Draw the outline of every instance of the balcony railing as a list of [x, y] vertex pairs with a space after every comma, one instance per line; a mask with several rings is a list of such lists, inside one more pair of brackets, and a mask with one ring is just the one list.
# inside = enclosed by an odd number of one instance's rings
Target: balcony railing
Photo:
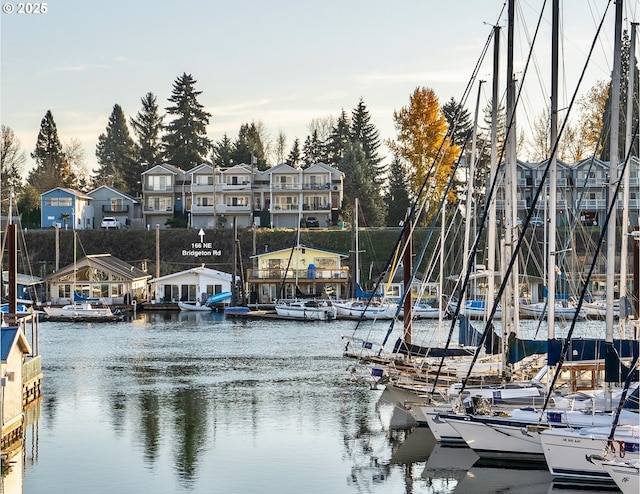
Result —
[[128, 213], [129, 211], [129, 206], [128, 204], [126, 205], [115, 206], [111, 205], [102, 205], [101, 209], [102, 209], [103, 212], [108, 213]]
[[145, 205], [143, 211], [145, 213], [151, 213], [164, 214], [168, 212], [173, 212], [173, 206], [168, 206], [164, 208], [155, 208], [154, 206], [150, 205]]
[[156, 186], [152, 184], [144, 184], [143, 186], [143, 190], [145, 191], [162, 192], [173, 192], [174, 188], [173, 184], [165, 185], [164, 187]]
[[248, 269], [248, 275], [250, 279], [273, 280], [303, 280], [316, 279], [321, 281], [336, 280], [344, 280], [348, 279], [348, 268], [345, 267], [341, 269], [287, 269], [285, 278], [285, 270], [276, 268], [272, 269]]

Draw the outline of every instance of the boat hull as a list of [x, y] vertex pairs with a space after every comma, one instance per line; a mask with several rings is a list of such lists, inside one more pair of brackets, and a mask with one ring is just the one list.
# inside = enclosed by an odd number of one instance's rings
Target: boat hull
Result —
[[327, 321], [335, 319], [337, 315], [337, 310], [333, 305], [329, 305], [326, 301], [301, 300], [299, 301], [278, 301], [275, 307], [276, 313], [281, 317], [303, 320], [314, 320]]
[[178, 307], [183, 311], [193, 311], [208, 312], [213, 311], [211, 307], [207, 305], [200, 305], [183, 302], [179, 302]]
[[[568, 429], [559, 430], [551, 429], [540, 434], [541, 443], [550, 473], [556, 478], [566, 480], [594, 482], [601, 481], [611, 483], [613, 480], [599, 462], [589, 459], [593, 457], [600, 457], [607, 448], [608, 436], [610, 432], [610, 427], [598, 427], [575, 431]], [[614, 450], [609, 449], [608, 457], [612, 460], [639, 460], [639, 426], [618, 426], [615, 432], [613, 444]]]

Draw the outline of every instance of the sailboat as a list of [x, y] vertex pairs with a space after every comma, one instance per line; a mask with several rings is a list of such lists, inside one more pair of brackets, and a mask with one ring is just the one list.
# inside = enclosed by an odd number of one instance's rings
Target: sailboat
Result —
[[353, 276], [352, 281], [355, 287], [355, 298], [347, 300], [334, 300], [333, 303], [337, 311], [337, 315], [360, 319], [386, 320], [394, 318], [397, 311], [397, 304], [384, 301], [381, 293], [375, 292], [364, 292], [360, 286], [359, 237], [359, 200], [355, 197], [353, 216], [354, 260]]

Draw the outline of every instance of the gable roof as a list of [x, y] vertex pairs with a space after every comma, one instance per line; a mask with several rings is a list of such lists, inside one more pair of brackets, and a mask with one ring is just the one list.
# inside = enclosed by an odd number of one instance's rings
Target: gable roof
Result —
[[60, 187], [56, 187], [41, 194], [41, 196], [49, 195], [58, 192], [63, 192], [74, 197], [86, 200], [92, 200], [92, 197], [80, 191], [68, 188]]
[[77, 261], [75, 266], [72, 264], [64, 267], [48, 276], [47, 280], [58, 278], [66, 274], [73, 274], [74, 268], [86, 266], [98, 267], [104, 271], [108, 271], [123, 277], [125, 279], [131, 281], [142, 279], [150, 279], [151, 275], [134, 266], [127, 263], [109, 254], [98, 254], [96, 255], [88, 255]]
[[299, 174], [301, 170], [299, 170], [285, 163], [281, 163], [267, 170], [269, 174], [278, 173], [284, 173]]
[[17, 345], [23, 353], [31, 353], [31, 348], [23, 332], [16, 326], [12, 326], [8, 327], [0, 327], [0, 361], [6, 362], [12, 348]]
[[230, 173], [234, 173], [251, 174], [252, 170], [250, 165], [244, 164], [241, 163], [228, 168], [223, 169], [221, 170], [223, 174]]
[[106, 185], [101, 186], [86, 193], [90, 196], [92, 196], [103, 189], [118, 195], [135, 203], [138, 203], [137, 199], [122, 191]]
[[[301, 249], [303, 248], [311, 250], [340, 256], [342, 258], [348, 258], [350, 255], [342, 253], [321, 248], [313, 247], [300, 244], [295, 247]], [[259, 258], [266, 255], [272, 255], [278, 253], [290, 253], [292, 249], [290, 248], [286, 248], [267, 252], [264, 252], [250, 256], [250, 258]]]
[[157, 173], [162, 170], [166, 171], [175, 175], [184, 174], [185, 171], [173, 165], [166, 163], [161, 163], [163, 164], [158, 164], [142, 172], [142, 175], [153, 173]]
[[173, 273], [150, 280], [151, 283], [154, 283], [167, 280], [190, 273], [195, 275], [204, 277], [221, 279], [227, 281], [232, 282], [233, 278], [233, 275], [223, 272], [202, 266], [201, 266], [182, 271]]
[[213, 166], [207, 163], [202, 163], [188, 170], [186, 173], [191, 175], [204, 172], [210, 174], [213, 172]]

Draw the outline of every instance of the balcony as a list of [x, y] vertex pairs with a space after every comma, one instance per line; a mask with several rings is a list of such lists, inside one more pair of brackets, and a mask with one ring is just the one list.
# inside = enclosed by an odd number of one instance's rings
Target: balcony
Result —
[[193, 214], [203, 215], [226, 214], [249, 214], [252, 208], [248, 205], [236, 205], [216, 204], [215, 206], [211, 205], [196, 205], [192, 204], [190, 211]]
[[248, 269], [248, 275], [249, 279], [259, 279], [264, 281], [281, 282], [283, 279], [291, 281], [296, 279], [302, 281], [315, 280], [328, 282], [330, 281], [341, 280], [345, 282], [348, 278], [348, 267], [340, 269], [316, 269], [312, 270], [308, 269], [288, 269], [284, 277], [285, 270], [276, 268], [272, 269]]
[[146, 214], [162, 214], [173, 213], [173, 206], [168, 206], [165, 208], [157, 208], [152, 205], [144, 205], [143, 212]]
[[101, 208], [102, 212], [107, 213], [128, 213], [129, 211], [129, 206], [128, 204], [126, 205], [121, 205], [117, 206], [111, 205], [103, 205]]
[[284, 205], [275, 205], [273, 208], [273, 212], [283, 212], [298, 211], [299, 209], [299, 205], [297, 204], [286, 204]]
[[156, 186], [152, 184], [144, 184], [143, 187], [143, 191], [150, 192], [169, 192], [173, 193], [173, 188], [174, 190], [173, 184], [167, 185], [163, 186], [165, 187]]
[[304, 183], [302, 186], [303, 190], [326, 190], [330, 189], [330, 183], [326, 182], [328, 183], [323, 184], [313, 183]]

